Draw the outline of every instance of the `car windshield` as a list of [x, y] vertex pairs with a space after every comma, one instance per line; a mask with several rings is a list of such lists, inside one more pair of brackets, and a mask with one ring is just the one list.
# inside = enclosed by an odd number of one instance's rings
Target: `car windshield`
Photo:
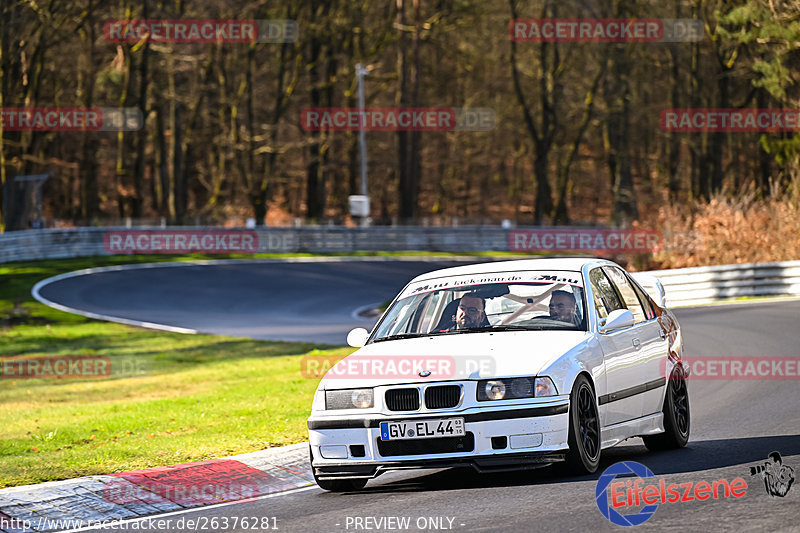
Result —
[[372, 342], [402, 338], [509, 330], [586, 330], [584, 292], [581, 273], [568, 271], [522, 271], [492, 274], [443, 277], [409, 284], [386, 312], [373, 335]]

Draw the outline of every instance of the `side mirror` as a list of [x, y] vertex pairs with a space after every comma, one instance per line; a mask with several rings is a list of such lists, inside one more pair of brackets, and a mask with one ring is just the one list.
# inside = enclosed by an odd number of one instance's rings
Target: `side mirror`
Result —
[[364, 328], [354, 328], [348, 333], [347, 338], [347, 342], [349, 346], [358, 348], [364, 346], [369, 336], [369, 332]]
[[603, 323], [601, 318], [601, 324], [598, 331], [603, 334], [626, 328], [634, 325], [635, 320], [633, 314], [627, 309], [617, 309], [609, 314]]

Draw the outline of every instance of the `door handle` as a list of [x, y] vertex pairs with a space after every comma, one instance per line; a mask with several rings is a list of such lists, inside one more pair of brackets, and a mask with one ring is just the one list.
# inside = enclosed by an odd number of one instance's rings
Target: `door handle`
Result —
[[638, 338], [634, 338], [632, 341], [632, 345], [637, 349], [639, 349], [641, 344], [640, 340]]

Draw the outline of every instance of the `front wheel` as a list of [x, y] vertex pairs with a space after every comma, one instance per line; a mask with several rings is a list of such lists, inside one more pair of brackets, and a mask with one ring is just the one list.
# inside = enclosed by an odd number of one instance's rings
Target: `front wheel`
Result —
[[586, 376], [580, 375], [576, 380], [570, 396], [568, 445], [569, 449], [566, 455], [567, 470], [575, 474], [590, 474], [596, 471], [599, 465], [601, 449], [600, 428], [597, 405], [594, 392]]
[[652, 451], [656, 451], [680, 448], [685, 446], [688, 442], [690, 429], [690, 414], [688, 388], [686, 382], [686, 375], [681, 365], [676, 365], [672, 372], [668, 381], [663, 408], [665, 432], [657, 435], [642, 436], [645, 446]]

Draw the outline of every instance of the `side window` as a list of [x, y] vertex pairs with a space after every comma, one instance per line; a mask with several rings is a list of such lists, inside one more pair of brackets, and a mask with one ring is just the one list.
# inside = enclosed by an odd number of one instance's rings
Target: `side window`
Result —
[[603, 269], [608, 275], [618, 290], [622, 297], [626, 308], [631, 311], [634, 317], [634, 323], [639, 323], [643, 322], [647, 319], [640, 301], [633, 287], [622, 270], [615, 267], [604, 267]]
[[594, 295], [595, 304], [599, 318], [606, 318], [613, 310], [624, 308], [617, 294], [609, 280], [600, 268], [596, 268], [590, 272], [590, 280]]
[[647, 320], [655, 318], [656, 314], [653, 308], [651, 301], [649, 297], [646, 293], [630, 275], [628, 275], [627, 278], [639, 298], [639, 299], [642, 304]]

